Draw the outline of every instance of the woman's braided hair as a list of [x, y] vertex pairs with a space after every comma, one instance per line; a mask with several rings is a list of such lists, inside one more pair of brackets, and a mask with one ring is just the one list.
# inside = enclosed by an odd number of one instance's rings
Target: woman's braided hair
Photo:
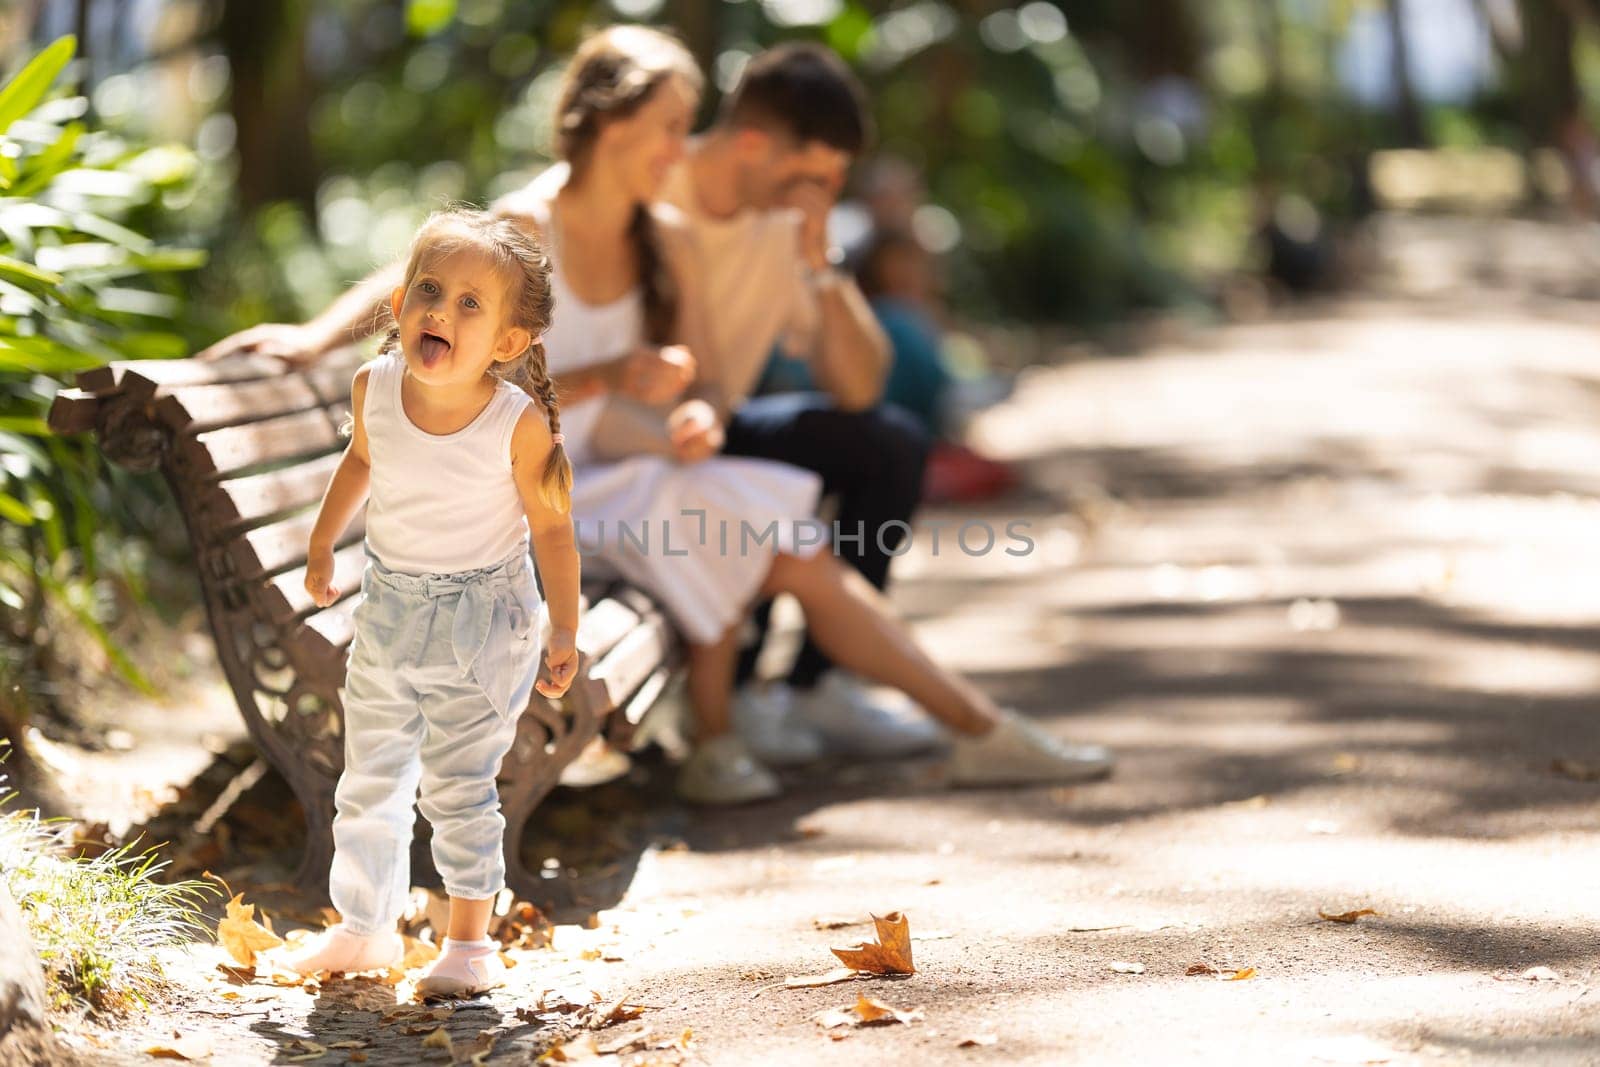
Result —
[[[527, 330], [532, 338], [539, 339], [551, 323], [554, 303], [551, 282], [551, 263], [540, 242], [513, 222], [474, 208], [454, 207], [432, 214], [419, 230], [411, 245], [403, 284], [407, 289], [423, 265], [468, 247], [487, 254], [509, 286], [506, 324]], [[562, 432], [556, 387], [548, 372], [544, 345], [536, 339], [516, 360], [491, 364], [490, 374], [515, 384], [541, 404], [553, 435]], [[551, 448], [540, 483], [544, 502], [562, 513], [569, 510], [573, 473], [564, 448], [559, 442]], [[399, 350], [400, 333], [396, 325], [389, 331], [381, 350], [386, 353]]]
[[[587, 168], [597, 136], [606, 122], [629, 117], [648, 101], [653, 93], [672, 78], [681, 78], [697, 96], [703, 88], [703, 76], [692, 55], [678, 40], [660, 31], [636, 25], [617, 25], [590, 36], [578, 49], [566, 71], [558, 97], [555, 126], [557, 153], [570, 164], [575, 179]], [[675, 329], [678, 304], [677, 286], [667, 263], [648, 208], [641, 204], [636, 209], [627, 231], [635, 252], [643, 299], [646, 339], [658, 345], [670, 342]]]

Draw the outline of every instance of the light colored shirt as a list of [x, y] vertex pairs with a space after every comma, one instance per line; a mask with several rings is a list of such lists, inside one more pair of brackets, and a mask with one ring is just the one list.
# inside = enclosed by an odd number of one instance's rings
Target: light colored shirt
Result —
[[775, 346], [781, 346], [787, 355], [807, 359], [815, 345], [820, 323], [816, 300], [804, 277], [800, 247], [801, 215], [796, 209], [746, 209], [724, 219], [706, 214], [694, 193], [687, 164], [680, 164], [670, 173], [662, 189], [661, 200], [679, 211], [695, 248], [707, 305], [707, 326], [722, 385], [730, 402], [736, 405], [752, 394]]

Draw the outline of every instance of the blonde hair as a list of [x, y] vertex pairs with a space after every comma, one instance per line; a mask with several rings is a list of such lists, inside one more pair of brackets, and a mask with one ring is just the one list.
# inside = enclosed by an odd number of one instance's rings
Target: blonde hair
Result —
[[[524, 329], [534, 338], [539, 338], [551, 324], [554, 302], [551, 283], [551, 262], [539, 241], [512, 222], [475, 208], [453, 207], [433, 213], [424, 223], [410, 245], [403, 284], [407, 290], [424, 263], [468, 248], [485, 253], [509, 283], [507, 324]], [[489, 374], [518, 386], [543, 407], [552, 435], [561, 433], [557, 389], [548, 372], [544, 345], [535, 339], [515, 360], [491, 363]], [[562, 443], [553, 444], [540, 481], [541, 496], [548, 505], [561, 512], [569, 511], [573, 472]], [[397, 324], [391, 328], [380, 350], [385, 353], [398, 351], [400, 336]]]
[[[591, 161], [594, 144], [606, 123], [632, 116], [660, 87], [674, 78], [681, 79], [698, 97], [704, 89], [704, 77], [691, 53], [678, 39], [653, 28], [624, 24], [594, 33], [581, 44], [565, 71], [557, 98], [555, 121], [555, 147], [559, 156], [570, 164], [573, 179], [581, 181]], [[644, 306], [646, 340], [659, 344], [669, 342], [677, 320], [678, 291], [655, 231], [648, 206], [640, 204], [630, 221], [628, 236], [636, 256]]]

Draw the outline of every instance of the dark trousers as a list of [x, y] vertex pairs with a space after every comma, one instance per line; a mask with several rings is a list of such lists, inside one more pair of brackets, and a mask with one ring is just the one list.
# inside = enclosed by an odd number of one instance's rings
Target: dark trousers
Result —
[[[819, 393], [788, 393], [750, 398], [733, 414], [726, 429], [724, 454], [780, 461], [815, 472], [823, 479], [822, 495], [834, 497], [838, 502], [837, 528], [844, 536], [834, 549], [878, 589], [885, 589], [893, 551], [899, 547], [908, 527], [886, 526], [891, 522], [909, 523], [919, 500], [930, 441], [918, 421], [902, 409], [885, 405], [859, 412], [840, 411], [829, 396]], [[813, 685], [832, 664], [808, 637], [789, 675], [790, 684], [804, 689]], [[751, 677], [768, 629], [771, 601], [756, 608], [757, 641], [741, 653], [737, 678], [741, 684]]]

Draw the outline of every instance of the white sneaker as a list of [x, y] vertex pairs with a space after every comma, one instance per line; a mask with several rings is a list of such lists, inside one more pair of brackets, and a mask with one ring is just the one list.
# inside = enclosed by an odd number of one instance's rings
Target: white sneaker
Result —
[[873, 691], [850, 673], [836, 669], [827, 672], [812, 689], [796, 692], [793, 719], [817, 731], [831, 752], [859, 758], [892, 759], [925, 753], [948, 743], [940, 726], [907, 698], [887, 690]]
[[284, 964], [301, 975], [311, 975], [321, 972], [348, 973], [389, 969], [400, 964], [404, 955], [404, 945], [397, 931], [389, 931], [368, 936], [358, 935], [348, 930], [340, 923], [327, 928], [299, 949], [282, 957]]
[[426, 998], [465, 997], [488, 991], [501, 983], [505, 969], [499, 958], [499, 944], [489, 939], [465, 942], [457, 941], [446, 937], [439, 954], [416, 984], [417, 993]]
[[590, 788], [621, 778], [631, 770], [632, 762], [629, 756], [613, 747], [604, 737], [595, 737], [582, 749], [577, 757], [562, 770], [558, 778], [558, 784], [572, 788]]
[[980, 737], [963, 737], [956, 740], [949, 766], [950, 783], [957, 786], [983, 786], [1079, 783], [1107, 777], [1114, 767], [1114, 758], [1107, 748], [1096, 745], [1073, 745], [1059, 740], [1028, 719], [1008, 710], [991, 732]]
[[815, 762], [824, 755], [824, 744], [818, 732], [797, 720], [793, 712], [795, 697], [793, 689], [785, 683], [776, 682], [768, 684], [749, 683], [735, 694], [732, 711], [734, 725], [740, 737], [757, 758], [771, 766], [795, 766]]
[[776, 777], [752, 755], [736, 734], [725, 734], [699, 745], [680, 770], [677, 785], [679, 795], [693, 803], [708, 805], [733, 805], [773, 798], [783, 791]]

